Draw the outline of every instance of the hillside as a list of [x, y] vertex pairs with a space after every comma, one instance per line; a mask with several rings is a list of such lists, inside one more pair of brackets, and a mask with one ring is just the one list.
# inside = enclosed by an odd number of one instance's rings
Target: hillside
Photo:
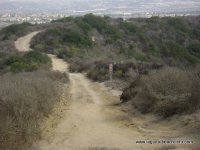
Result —
[[[86, 72], [88, 77], [96, 81], [106, 81], [107, 85], [124, 91], [121, 97], [123, 102], [134, 101], [129, 106], [134, 107], [143, 113], [152, 112], [161, 116], [166, 117], [194, 111], [199, 109], [199, 88], [200, 38], [200, 33], [198, 29], [200, 21], [200, 17], [176, 17], [172, 18], [168, 17], [163, 18], [153, 17], [148, 19], [140, 18], [123, 21], [122, 19], [114, 19], [107, 17], [101, 17], [90, 14], [80, 17], [69, 17], [54, 21], [50, 24], [48, 29], [38, 34], [32, 41], [31, 47], [37, 51], [54, 54], [70, 63], [70, 71], [75, 72]], [[114, 63], [113, 82], [109, 82], [108, 63]], [[138, 97], [141, 102], [137, 103]], [[189, 105], [190, 101], [192, 105]]]
[[[1, 119], [0, 128], [0, 149], [7, 150], [20, 150], [29, 148], [33, 143], [41, 137], [42, 132], [41, 125], [44, 121], [54, 110], [56, 106], [60, 103], [63, 92], [62, 92], [65, 88], [66, 84], [68, 84], [68, 78], [67, 74], [58, 72], [54, 67], [50, 58], [45, 54], [38, 52], [32, 51], [28, 51], [29, 47], [25, 44], [25, 46], [18, 42], [16, 47], [14, 41], [24, 34], [31, 31], [32, 28], [37, 29], [37, 27], [24, 23], [26, 24], [12, 25], [1, 30], [0, 38], [1, 36], [0, 45], [0, 83], [1, 81], [0, 90], [0, 115]], [[28, 52], [18, 52], [16, 48], [23, 51], [24, 49]]]
[[[68, 17], [53, 21], [47, 24], [37, 25], [26, 23], [11, 25], [0, 30], [0, 115], [2, 119], [0, 126], [0, 149], [10, 150], [15, 149], [63, 149], [67, 148], [72, 149], [140, 149], [199, 149], [198, 142], [200, 138], [200, 33], [199, 29], [200, 23], [200, 16], [152, 18], [136, 18], [127, 20], [96, 16], [91, 14], [80, 17]], [[137, 140], [154, 140], [175, 141], [180, 140], [194, 142], [193, 144], [175, 144], [161, 145], [137, 144]], [[112, 62], [113, 66], [113, 81], [109, 77], [109, 66]]]
[[154, 17], [147, 19], [131, 19], [124, 21], [121, 19], [112, 19], [108, 17], [100, 17], [90, 14], [83, 17], [72, 18], [72, 17], [60, 19], [51, 23], [51, 27], [37, 36], [32, 43], [32, 48], [41, 51], [47, 51], [58, 55], [67, 59], [77, 57], [81, 59], [92, 60], [92, 58], [96, 60], [106, 60], [118, 63], [122, 61], [124, 62], [135, 59], [141, 61], [152, 62], [156, 62], [171, 65], [190, 65], [199, 63], [200, 55], [199, 57], [200, 35], [198, 28], [200, 17], [186, 17], [164, 18]]

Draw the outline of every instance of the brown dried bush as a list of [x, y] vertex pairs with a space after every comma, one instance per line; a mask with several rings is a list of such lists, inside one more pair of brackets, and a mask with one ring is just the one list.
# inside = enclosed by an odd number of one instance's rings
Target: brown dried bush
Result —
[[[59, 97], [61, 93], [62, 84], [64, 78], [67, 78], [66, 75], [62, 75], [61, 73], [55, 72], [57, 73], [45, 71], [36, 71], [38, 72], [24, 73], [12, 74], [10, 73], [0, 76], [0, 116], [1, 120], [0, 125], [0, 149], [8, 150], [13, 149], [22, 149], [26, 146], [30, 146], [30, 144], [40, 136], [40, 130], [39, 125], [44, 117], [48, 116], [52, 109], [55, 104], [59, 101]], [[66, 83], [67, 79], [64, 80]]]
[[167, 117], [178, 114], [192, 112], [200, 108], [200, 79], [199, 68], [187, 70], [183, 70], [176, 68], [169, 67], [165, 67], [165, 68], [158, 70], [151, 71], [148, 75], [142, 76], [137, 83], [136, 85], [134, 81], [132, 85], [124, 91], [121, 98], [124, 102], [132, 100], [134, 106], [140, 111], [144, 113], [148, 112], [152, 112], [157, 114], [163, 117]]

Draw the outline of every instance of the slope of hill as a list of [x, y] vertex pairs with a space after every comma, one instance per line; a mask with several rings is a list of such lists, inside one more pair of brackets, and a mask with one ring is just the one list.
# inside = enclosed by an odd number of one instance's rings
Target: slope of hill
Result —
[[[172, 18], [168, 17], [163, 18], [155, 17], [147, 19], [143, 18], [131, 19], [125, 21], [122, 19], [113, 19], [106, 16], [102, 17], [90, 14], [75, 18], [71, 17], [63, 18], [44, 25], [32, 25], [26, 23], [8, 26], [0, 31], [0, 78], [1, 82], [0, 91], [0, 108], [2, 121], [0, 124], [0, 135], [4, 135], [0, 138], [0, 148], [15, 149], [30, 145], [42, 134], [38, 124], [47, 116], [48, 116], [59, 101], [63, 86], [63, 82], [68, 82], [66, 75], [56, 72], [50, 72], [51, 61], [44, 52], [54, 54], [70, 63], [70, 72], [83, 72], [91, 79], [97, 81], [103, 81], [109, 86], [122, 90], [121, 101], [119, 101], [119, 97], [111, 96], [112, 93], [103, 85], [89, 81], [81, 74], [75, 73], [70, 74], [71, 98], [72, 102], [64, 110], [66, 116], [61, 124], [55, 127], [56, 134], [52, 144], [44, 144], [52, 138], [42, 141], [42, 146], [54, 148], [59, 142], [60, 150], [68, 144], [74, 148], [80, 140], [82, 148], [90, 149], [90, 145], [92, 140], [96, 147], [91, 147], [93, 149], [100, 149], [104, 146], [112, 149], [116, 145], [120, 148], [128, 148], [137, 147], [149, 149], [149, 145], [138, 145], [132, 142], [132, 139], [139, 135], [148, 139], [154, 137], [174, 140], [185, 138], [189, 139], [193, 142], [199, 140], [200, 126], [200, 120], [199, 116], [200, 108], [200, 70], [199, 66], [200, 60], [200, 34], [198, 29], [200, 21], [200, 17], [176, 17]], [[25, 53], [18, 53], [14, 45], [14, 40], [19, 39], [15, 43], [20, 51], [28, 51], [30, 39], [36, 32], [22, 38], [18, 38], [31, 31], [41, 31], [31, 40], [31, 47], [33, 51]], [[199, 148], [198, 143], [191, 145], [160, 145], [157, 147], [163, 149], [188, 148]], [[112, 62], [114, 66], [113, 71], [113, 81], [109, 81], [109, 73], [108, 66]], [[85, 139], [86, 133], [91, 127], [94, 131]], [[62, 70], [65, 70], [67, 65], [60, 59], [58, 61], [66, 65], [58, 67]], [[52, 60], [56, 60], [55, 56], [48, 55]], [[95, 135], [99, 128], [102, 134]], [[53, 135], [52, 131], [48, 129], [49, 135]], [[172, 135], [170, 131], [178, 131]], [[52, 61], [55, 70], [55, 61]], [[73, 144], [68, 143], [70, 138]], [[115, 138], [111, 139], [113, 134]], [[115, 103], [111, 103], [113, 99]], [[124, 141], [122, 146], [121, 141]]]
[[[70, 68], [71, 72], [86, 72], [88, 77], [97, 81], [109, 81], [108, 63], [114, 63], [114, 68], [113, 77], [116, 82], [115, 87], [121, 86], [121, 90], [128, 86], [125, 90], [121, 98], [124, 102], [129, 100], [134, 101], [135, 96], [147, 95], [143, 98], [144, 102], [132, 105], [142, 112], [151, 112], [156, 113], [163, 117], [171, 116], [185, 112], [191, 112], [199, 109], [199, 102], [198, 98], [199, 88], [194, 88], [199, 86], [199, 82], [200, 44], [200, 33], [198, 29], [200, 21], [200, 17], [176, 17], [172, 18], [168, 17], [163, 18], [155, 17], [147, 19], [143, 18], [131, 19], [124, 21], [121, 19], [114, 19], [107, 17], [100, 17], [89, 14], [82, 17], [71, 17], [65, 18], [52, 22], [48, 29], [36, 36], [32, 41], [31, 47], [37, 51], [53, 53], [71, 63]], [[188, 105], [191, 100], [195, 100], [195, 107]], [[142, 93], [139, 89], [147, 92]], [[148, 107], [151, 102], [152, 108]], [[190, 85], [185, 84], [190, 81]], [[188, 92], [188, 96], [183, 94]], [[150, 83], [151, 79], [155, 82]], [[165, 80], [171, 81], [166, 83]], [[181, 87], [186, 86], [188, 89]], [[164, 91], [156, 91], [159, 89]], [[176, 83], [174, 88], [173, 83]], [[121, 84], [123, 81], [124, 85]]]
[[64, 58], [69, 59], [75, 57], [83, 58], [92, 60], [92, 58], [99, 59], [106, 59], [107, 61], [118, 62], [130, 60], [134, 58], [137, 60], [150, 62], [154, 61], [171, 65], [187, 64], [190, 65], [199, 63], [199, 57], [200, 34], [198, 29], [200, 17], [185, 17], [165, 18], [153, 17], [149, 19], [131, 19], [124, 21], [121, 19], [112, 19], [108, 17], [98, 17], [90, 14], [83, 17], [71, 18], [64, 18], [51, 23], [51, 27], [37, 36], [32, 43], [32, 47], [37, 50], [47, 51], [58, 55]]

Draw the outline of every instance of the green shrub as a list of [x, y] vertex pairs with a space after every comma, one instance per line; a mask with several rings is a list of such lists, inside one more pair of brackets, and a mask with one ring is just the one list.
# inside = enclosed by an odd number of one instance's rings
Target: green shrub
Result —
[[49, 29], [45, 32], [50, 36], [61, 36], [62, 33], [62, 29], [60, 28], [52, 28], [50, 29]]
[[28, 53], [24, 55], [24, 58], [31, 62], [33, 62], [41, 64], [47, 64], [52, 61], [50, 59], [48, 56], [37, 51], [32, 51], [28, 52]]
[[96, 16], [92, 14], [88, 14], [83, 17], [83, 21], [84, 21], [94, 28], [95, 28], [101, 33], [103, 33], [104, 29], [108, 28], [107, 27], [107, 23], [105, 19], [99, 16]]
[[71, 44], [75, 46], [84, 47], [91, 47], [92, 45], [92, 43], [88, 36], [84, 35], [77, 31], [70, 30], [66, 30], [63, 34], [63, 39], [61, 40], [65, 43]]
[[92, 27], [86, 22], [82, 20], [82, 18], [76, 21], [76, 22], [80, 28], [84, 31], [85, 34], [89, 34], [87, 33], [92, 30]]
[[132, 23], [126, 22], [124, 22], [120, 24], [120, 26], [124, 31], [125, 29], [126, 33], [130, 34], [134, 34], [138, 31], [138, 27]]
[[13, 24], [9, 26], [2, 29], [1, 34], [4, 35], [2, 39], [4, 40], [8, 40], [9, 39], [13, 36], [21, 35], [26, 28], [32, 25], [29, 23], [22, 23], [20, 24]]
[[199, 59], [200, 57], [200, 42], [198, 41], [194, 41], [190, 43], [187, 48], [188, 48], [189, 52], [193, 55], [198, 57]]
[[57, 56], [62, 59], [72, 58], [71, 57], [73, 56], [73, 52], [69, 50], [65, 49], [67, 50], [62, 50], [58, 51], [58, 52]]
[[[92, 14], [89, 14], [82, 17], [68, 18], [64, 18], [56, 23], [52, 23], [49, 29], [39, 34], [34, 39], [32, 43], [32, 48], [41, 51], [56, 54], [65, 59], [79, 57], [77, 58], [83, 59], [87, 58], [92, 61], [100, 55], [106, 59], [111, 57], [117, 60], [121, 59], [120, 56], [127, 60], [134, 58], [141, 61], [154, 61], [159, 60], [166, 64], [178, 66], [185, 65], [193, 65], [199, 63], [198, 44], [194, 44], [199, 42], [199, 33], [197, 29], [199, 25], [199, 17], [163, 17], [165, 18], [154, 17], [147, 19], [146, 18], [128, 19], [126, 22], [121, 19], [114, 19], [107, 17], [96, 16]], [[129, 47], [133, 42], [138, 44], [133, 47]], [[95, 38], [95, 43], [91, 41], [91, 36]]]
[[23, 55], [18, 54], [14, 54], [6, 56], [1, 60], [2, 68], [2, 69], [7, 68], [9, 69], [6, 71], [19, 72], [28, 71], [32, 71], [36, 70], [40, 68], [47, 68], [47, 69], [51, 66], [51, 62], [50, 58], [46, 55], [39, 52], [33, 51], [31, 51]]
[[157, 47], [153, 41], [150, 41], [148, 44], [149, 53], [153, 55], [158, 56], [159, 52], [158, 48]]
[[87, 60], [82, 60], [79, 58], [75, 58], [77, 59], [74, 59], [71, 63], [69, 67], [69, 70], [72, 72], [88, 72], [86, 71], [90, 70], [90, 66], [91, 66], [90, 62], [85, 61]]
[[119, 31], [118, 32], [117, 28], [111, 26], [107, 26], [107, 27], [104, 32], [105, 36], [107, 36], [107, 42], [109, 40], [108, 44], [109, 42], [109, 44], [113, 43], [119, 39], [120, 39], [121, 35]]
[[185, 32], [189, 32], [190, 30], [190, 29], [187, 22], [185, 22], [187, 21], [179, 17], [170, 17], [172, 18], [168, 18], [168, 24], [176, 30], [177, 30]]
[[27, 70], [30, 66], [24, 62], [13, 62], [10, 67], [11, 67], [11, 71], [16, 72], [21, 72]]
[[162, 52], [164, 56], [167, 56], [172, 57], [180, 61], [186, 60], [187, 61], [192, 64], [196, 64], [200, 62], [199, 61], [196, 56], [190, 54], [186, 48], [175, 42], [171, 41], [170, 41], [166, 43], [166, 47], [164, 48]]
[[144, 53], [140, 53], [136, 52], [133, 57], [137, 60], [140, 61], [147, 61], [147, 57]]

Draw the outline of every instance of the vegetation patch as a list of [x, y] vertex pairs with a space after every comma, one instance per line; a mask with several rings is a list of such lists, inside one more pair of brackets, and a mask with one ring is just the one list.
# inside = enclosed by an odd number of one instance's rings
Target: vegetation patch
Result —
[[46, 55], [39, 52], [31, 51], [25, 54], [17, 54], [19, 53], [9, 55], [4, 53], [2, 53], [3, 57], [0, 57], [1, 71], [2, 72], [6, 72], [11, 71], [16, 73], [19, 72], [27, 72], [34, 71], [40, 69], [47, 69], [51, 67], [51, 62], [50, 58]]
[[152, 112], [150, 113], [155, 113], [163, 117], [167, 117], [178, 114], [192, 112], [199, 109], [200, 107], [199, 95], [200, 91], [200, 80], [199, 67], [191, 70], [183, 70], [176, 68], [167, 67], [160, 70], [150, 72], [148, 75], [137, 78], [131, 85], [129, 88], [125, 89], [121, 97], [124, 102], [129, 101], [133, 101], [133, 106], [143, 113]]
[[22, 23], [20, 24], [13, 24], [7, 27], [3, 28], [0, 32], [0, 40], [9, 40], [17, 37], [18, 36], [24, 35], [23, 34], [26, 30], [28, 27], [33, 26], [29, 23]]
[[55, 104], [59, 102], [62, 89], [62, 84], [68, 82], [67, 75], [56, 72], [42, 71], [37, 71], [35, 72], [24, 73], [14, 74], [10, 73], [0, 76], [0, 80], [1, 84], [0, 89], [0, 115], [1, 119], [0, 126], [0, 149], [8, 150], [13, 149], [20, 150], [24, 148], [26, 149], [29, 148], [32, 143], [33, 142], [40, 137], [40, 125], [43, 118], [48, 116], [51, 112]]
[[78, 58], [84, 60], [86, 57], [90, 62], [96, 59], [100, 60], [99, 55], [105, 60], [109, 60], [117, 63], [122, 57], [124, 62], [128, 62], [134, 58], [138, 61], [153, 62], [159, 61], [164, 64], [171, 65], [179, 67], [180, 65], [194, 65], [199, 64], [199, 38], [197, 29], [199, 25], [199, 16], [193, 17], [168, 17], [160, 18], [158, 17], [129, 19], [125, 21], [121, 19], [115, 19], [113, 18], [96, 16], [91, 13], [81, 17], [69, 17], [60, 19], [51, 23], [46, 31], [42, 32], [33, 39], [31, 47], [36, 50], [55, 54], [68, 60]]

